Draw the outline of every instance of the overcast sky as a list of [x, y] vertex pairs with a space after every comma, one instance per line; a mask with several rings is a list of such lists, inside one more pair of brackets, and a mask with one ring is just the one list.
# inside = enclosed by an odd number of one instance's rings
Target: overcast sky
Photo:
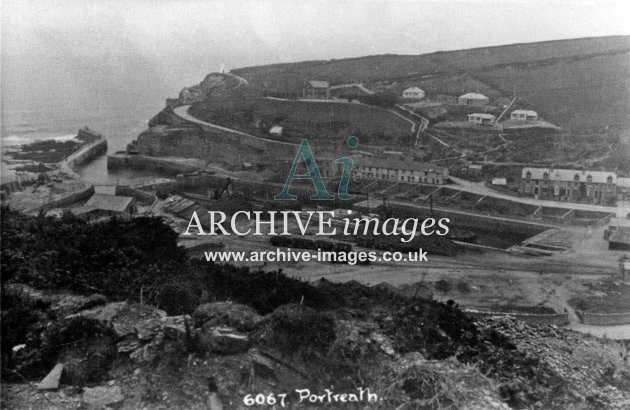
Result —
[[198, 82], [209, 72], [218, 71], [223, 63], [227, 69], [262, 64], [318, 59], [340, 58], [387, 53], [414, 54], [492, 45], [594, 36], [630, 34], [630, 6], [628, 1], [551, 1], [513, 0], [495, 1], [470, 0], [408, 1], [346, 0], [192, 1], [149, 0], [103, 1], [49, 1], [2, 0], [2, 87], [4, 96], [12, 98], [25, 90], [15, 91], [15, 83], [29, 83], [51, 97], [57, 96], [59, 85], [82, 88], [82, 83], [112, 81], [127, 87], [155, 85], [156, 92], [174, 94], [184, 86]]

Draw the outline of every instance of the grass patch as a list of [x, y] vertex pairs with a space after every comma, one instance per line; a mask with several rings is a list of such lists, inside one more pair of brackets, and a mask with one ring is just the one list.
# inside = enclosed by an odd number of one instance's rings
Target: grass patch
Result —
[[600, 282], [590, 285], [590, 294], [570, 299], [568, 302], [573, 308], [590, 313], [621, 313], [630, 312], [630, 285], [623, 283], [616, 283], [613, 281], [608, 281], [604, 282]]

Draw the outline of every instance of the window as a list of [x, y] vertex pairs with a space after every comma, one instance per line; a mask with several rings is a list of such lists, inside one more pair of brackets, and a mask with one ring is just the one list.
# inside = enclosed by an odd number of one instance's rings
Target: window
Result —
[[580, 177], [578, 176], [580, 175], [576, 173], [574, 176], [574, 182], [579, 183]]
[[529, 171], [527, 171], [526, 175], [526, 179], [527, 181], [531, 180], [531, 172]]
[[611, 185], [613, 181], [613, 180], [612, 176], [608, 176], [607, 179], [607, 184]]
[[592, 182], [592, 175], [589, 174], [587, 177], [587, 183], [591, 184]]

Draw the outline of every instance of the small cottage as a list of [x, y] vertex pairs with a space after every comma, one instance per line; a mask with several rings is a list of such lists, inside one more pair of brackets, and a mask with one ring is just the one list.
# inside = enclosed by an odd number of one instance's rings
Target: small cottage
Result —
[[511, 114], [511, 119], [514, 120], [530, 121], [534, 121], [538, 120], [538, 115], [535, 111], [531, 110], [524, 110], [520, 109], [518, 110], [514, 110]]
[[417, 87], [411, 87], [404, 90], [402, 96], [405, 99], [423, 99], [425, 96], [425, 92], [421, 89]]
[[463, 95], [458, 98], [458, 102], [460, 105], [475, 106], [484, 106], [489, 104], [489, 98], [482, 94], [478, 93], [468, 93]]
[[468, 115], [468, 122], [470, 123], [482, 125], [490, 125], [494, 123], [496, 118], [494, 115], [485, 113], [474, 113]]
[[303, 88], [303, 99], [330, 99], [330, 85], [328, 81], [311, 80], [306, 83]]

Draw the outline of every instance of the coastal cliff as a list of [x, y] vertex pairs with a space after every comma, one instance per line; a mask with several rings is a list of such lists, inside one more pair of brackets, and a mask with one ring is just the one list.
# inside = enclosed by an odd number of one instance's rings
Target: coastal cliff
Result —
[[206, 100], [212, 97], [223, 97], [235, 88], [242, 84], [237, 78], [231, 75], [222, 73], [210, 73], [198, 84], [184, 88], [180, 92], [178, 98], [174, 99], [167, 99], [167, 107], [172, 107], [191, 104], [197, 102]]

